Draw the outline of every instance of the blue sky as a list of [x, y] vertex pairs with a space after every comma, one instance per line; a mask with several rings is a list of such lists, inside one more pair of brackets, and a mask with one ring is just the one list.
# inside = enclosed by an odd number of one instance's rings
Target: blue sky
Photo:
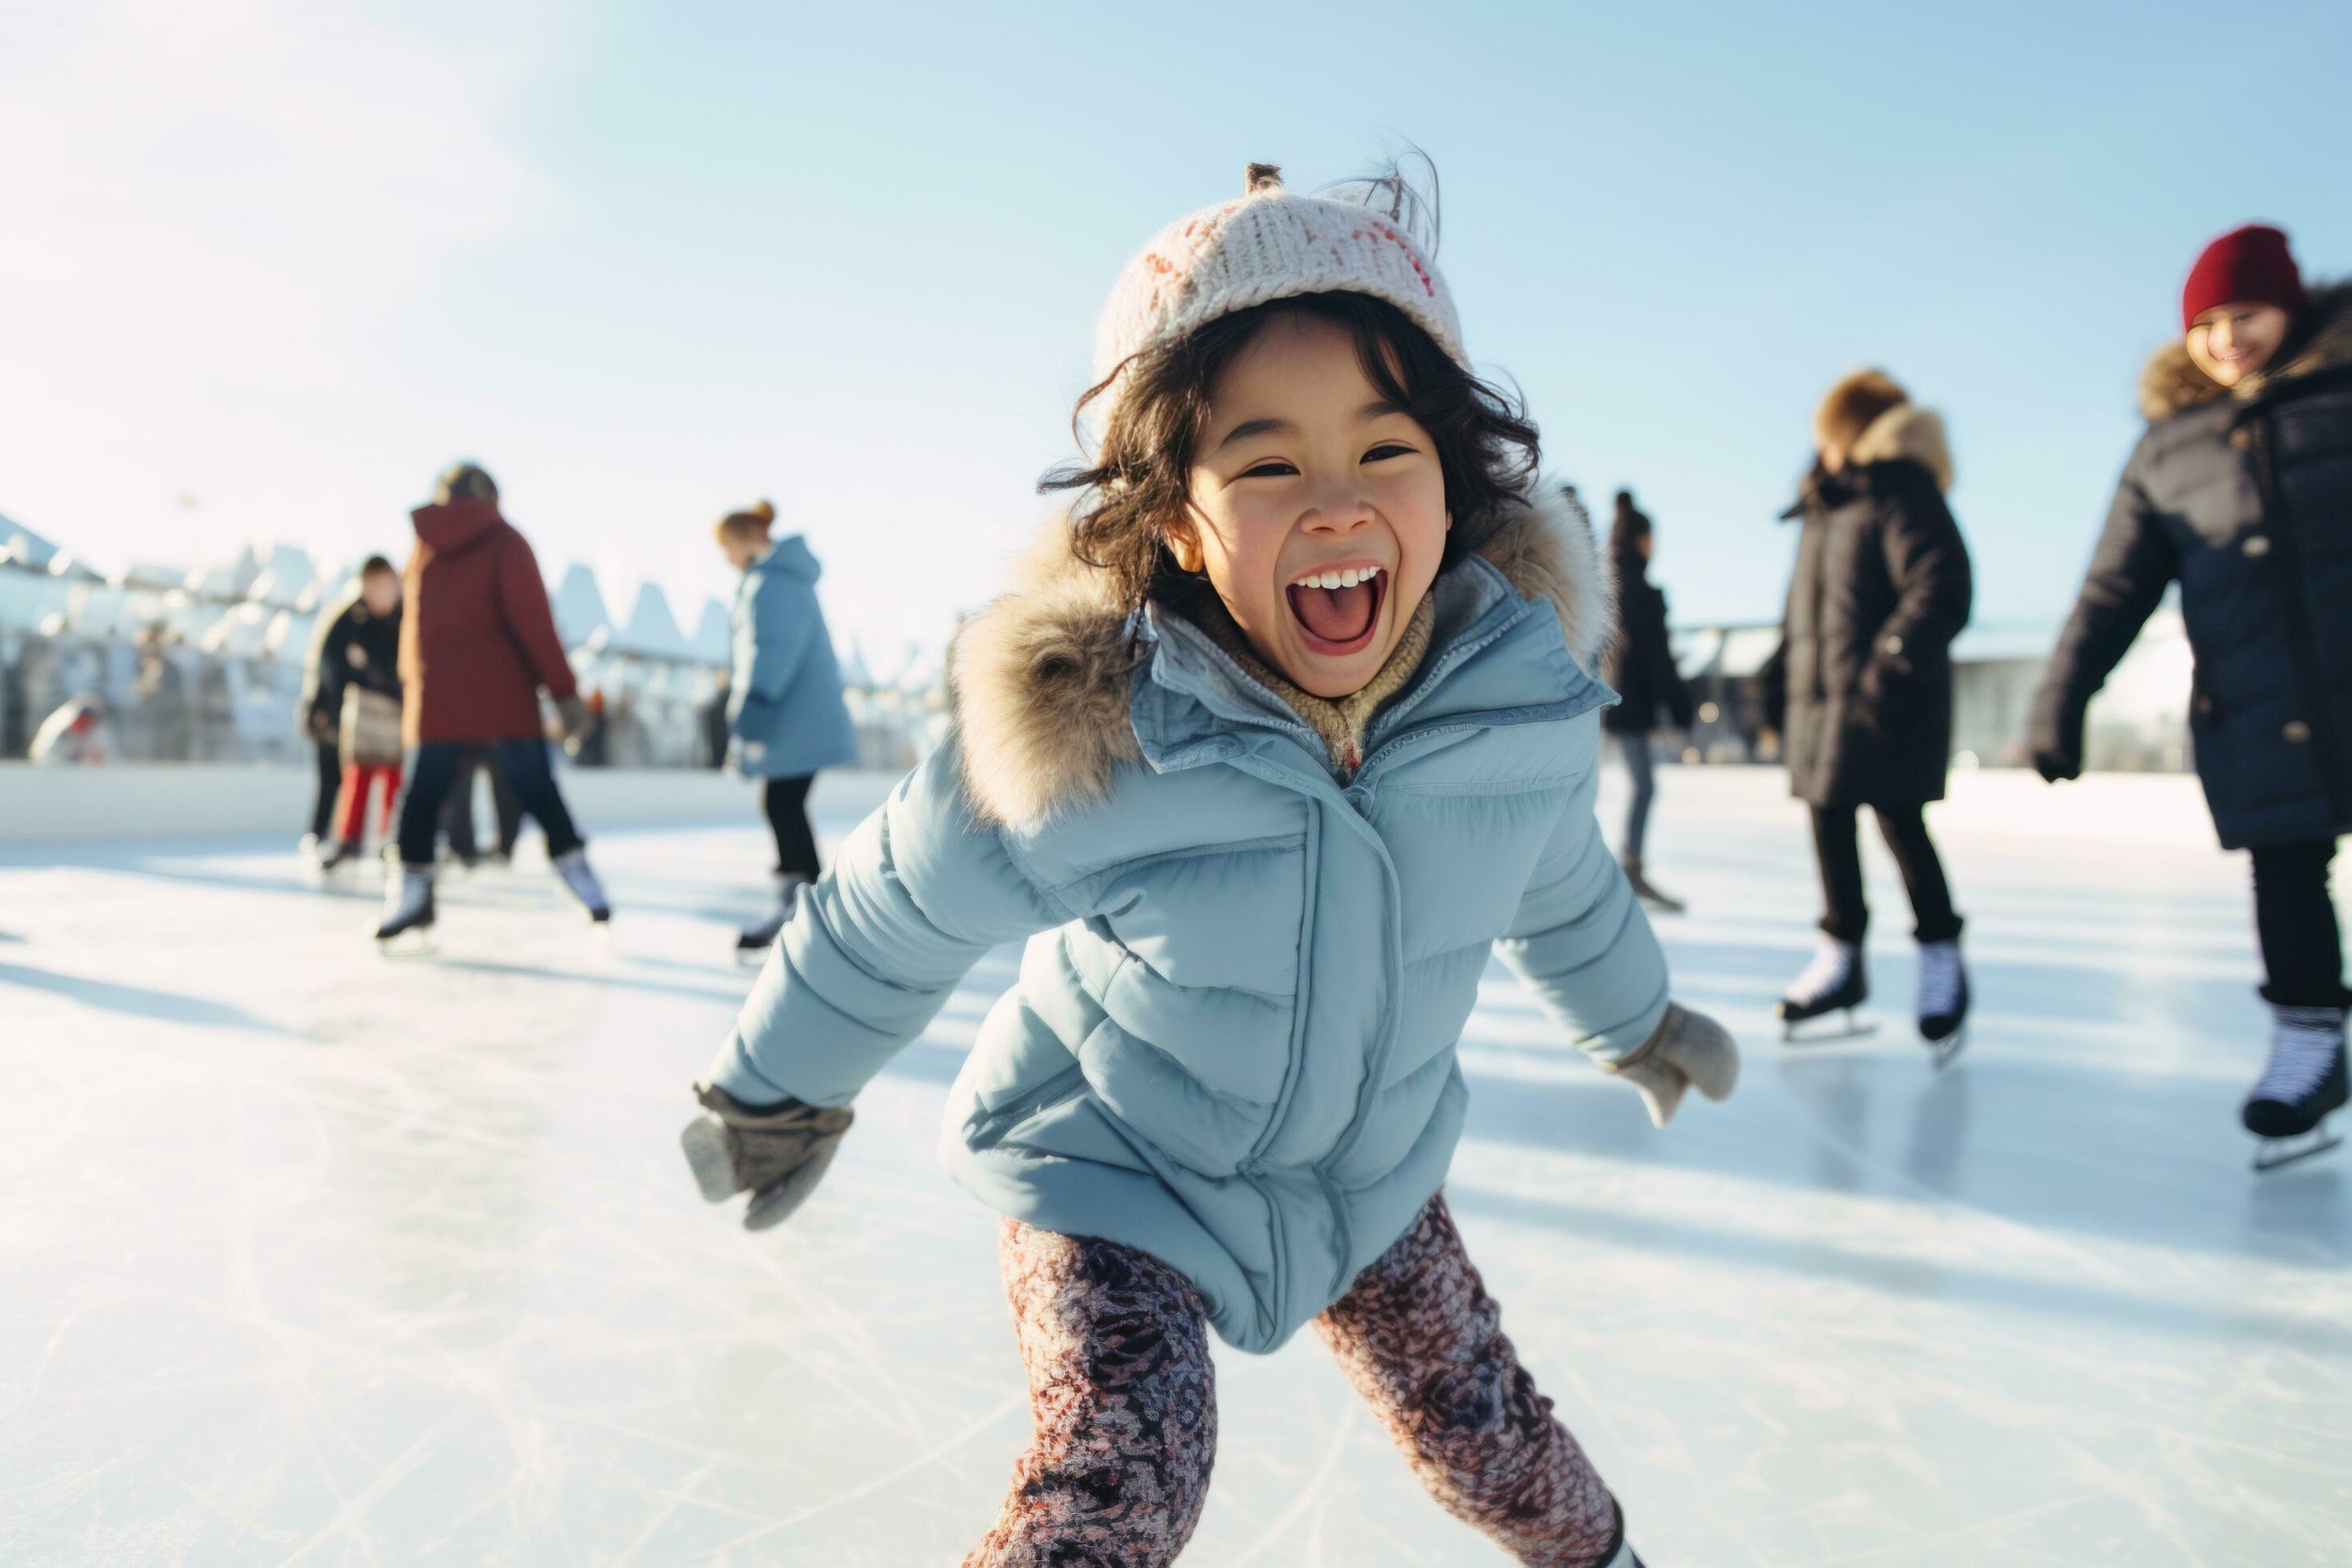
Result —
[[835, 619], [871, 647], [938, 639], [1044, 515], [1033, 481], [1066, 456], [1095, 311], [1122, 259], [1168, 217], [1237, 192], [1244, 161], [1281, 162], [1297, 184], [1345, 177], [1408, 138], [1433, 156], [1444, 184], [1443, 255], [1474, 355], [1525, 390], [1554, 470], [1597, 494], [1631, 483], [1660, 525], [1659, 574], [1684, 620], [1776, 615], [1791, 541], [1773, 521], [1804, 463], [1809, 408], [1836, 374], [1878, 362], [1949, 418], [1961, 476], [1953, 501], [1978, 554], [1980, 618], [2053, 616], [2065, 606], [2137, 426], [2131, 387], [2139, 363], [2177, 324], [2177, 284], [2202, 240], [2251, 216], [2283, 222], [2311, 275], [2352, 273], [2352, 174], [2340, 101], [2352, 16], [2343, 5], [2266, 8], [2260, 31], [2182, 5], [1264, 5], [952, 7], [150, 4], [33, 2], [0, 18], [0, 510], [111, 566], [275, 533], [336, 553], [404, 545], [404, 511], [448, 457], [478, 454], [550, 563], [594, 563], [617, 598], [639, 577], [665, 583], [682, 617], [728, 581], [706, 532], [719, 511], [769, 495], [821, 553]]

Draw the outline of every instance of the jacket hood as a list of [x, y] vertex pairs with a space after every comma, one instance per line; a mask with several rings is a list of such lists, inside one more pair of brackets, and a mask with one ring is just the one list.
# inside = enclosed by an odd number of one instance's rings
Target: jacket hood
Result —
[[2195, 365], [2180, 338], [2172, 340], [2152, 355], [2141, 373], [2138, 384], [2139, 408], [2149, 424], [2158, 423], [2189, 409], [2226, 397], [2247, 403], [2280, 383], [2352, 363], [2352, 279], [2322, 286], [2313, 291], [2297, 323], [2299, 346], [2291, 341], [2286, 360], [2276, 367], [2247, 376], [2232, 388], [2222, 388]]
[[751, 571], [756, 573], [782, 573], [813, 584], [820, 577], [822, 567], [801, 535], [793, 534], [775, 542], [764, 554], [751, 564]]
[[[1074, 557], [1066, 521], [1057, 516], [1015, 567], [1012, 588], [967, 623], [950, 651], [950, 684], [967, 792], [979, 812], [994, 823], [1037, 822], [1065, 805], [1101, 798], [1117, 766], [1140, 758], [1131, 710], [1131, 681], [1140, 651], [1132, 618], [1118, 602], [1109, 574]], [[1545, 494], [1507, 517], [1476, 553], [1497, 569], [1522, 599], [1549, 603], [1559, 616], [1568, 651], [1586, 670], [1595, 669], [1615, 630], [1613, 594], [1585, 514], [1564, 498]]]
[[440, 554], [462, 551], [494, 531], [503, 521], [496, 501], [467, 497], [446, 503], [425, 506], [415, 510], [411, 515], [418, 539]]
[[1937, 412], [1907, 403], [1888, 410], [1865, 427], [1848, 454], [1848, 466], [1861, 466], [1906, 458], [1922, 465], [1934, 479], [1939, 490], [1949, 491], [1957, 477], [1944, 423]]

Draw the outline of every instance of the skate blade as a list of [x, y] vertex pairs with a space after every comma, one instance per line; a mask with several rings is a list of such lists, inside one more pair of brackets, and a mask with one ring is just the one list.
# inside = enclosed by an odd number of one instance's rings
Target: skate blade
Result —
[[2326, 1153], [2341, 1146], [2342, 1137], [2321, 1126], [2305, 1133], [2285, 1138], [2263, 1139], [2259, 1142], [2252, 1160], [2252, 1171], [2263, 1173]]
[[380, 955], [388, 959], [409, 959], [433, 956], [440, 951], [429, 931], [413, 930], [387, 937], [377, 937], [376, 941]]
[[1932, 1056], [1932, 1067], [1936, 1072], [1940, 1073], [1948, 1069], [1965, 1048], [1968, 1043], [1968, 1031], [1964, 1026], [1942, 1041], [1930, 1041], [1927, 1043]]
[[1783, 1024], [1783, 1044], [1789, 1046], [1812, 1047], [1869, 1037], [1877, 1034], [1880, 1026], [1875, 1020], [1856, 1019], [1849, 1013], [1843, 1026], [1833, 1024], [1820, 1031], [1811, 1031], [1810, 1026], [1822, 1020], [1811, 1019]]

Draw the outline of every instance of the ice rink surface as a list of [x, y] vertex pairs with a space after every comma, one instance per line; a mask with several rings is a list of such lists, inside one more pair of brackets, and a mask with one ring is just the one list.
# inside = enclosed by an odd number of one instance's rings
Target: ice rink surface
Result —
[[[942, 1089], [1015, 955], [996, 953], [870, 1092], [828, 1184], [788, 1228], [752, 1237], [698, 1198], [674, 1142], [698, 1075], [750, 983], [728, 948], [761, 898], [764, 855], [747, 792], [741, 828], [604, 835], [592, 850], [619, 908], [609, 944], [593, 939], [539, 862], [446, 886], [437, 959], [386, 963], [362, 934], [373, 900], [306, 889], [287, 844], [142, 845], [0, 856], [0, 1563], [952, 1564], [992, 1513], [1027, 1423], [993, 1262], [994, 1225], [934, 1163]], [[1911, 948], [1898, 885], [1871, 843], [1879, 1037], [1799, 1055], [1779, 1045], [1769, 1006], [1809, 954], [1815, 900], [1802, 818], [1770, 772], [1665, 770], [1651, 872], [1694, 910], [1660, 921], [1682, 996], [1731, 1024], [1747, 1051], [1741, 1092], [1654, 1132], [1633, 1096], [1578, 1060], [1498, 968], [1463, 1044], [1474, 1105], [1450, 1199], [1523, 1356], [1626, 1504], [1635, 1542], [1653, 1565], [2352, 1563], [2352, 1150], [2258, 1179], [2234, 1112], [2263, 1054], [2242, 858], [2220, 854], [2191, 780], [2107, 779], [2055, 792], [2020, 775], [1962, 775], [1935, 817], [1969, 928], [1979, 1012], [1969, 1052], [1938, 1079], [1908, 1028]], [[1190, 1563], [1293, 1567], [1501, 1563], [1423, 1497], [1310, 1335], [1271, 1358], [1221, 1355], [1222, 1452]], [[828, 839], [854, 819], [856, 785], [820, 796]]]

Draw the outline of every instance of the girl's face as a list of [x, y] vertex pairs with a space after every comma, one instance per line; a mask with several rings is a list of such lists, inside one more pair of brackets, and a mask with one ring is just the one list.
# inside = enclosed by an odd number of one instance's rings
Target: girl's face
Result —
[[2287, 311], [2272, 304], [2231, 303], [2211, 309], [2198, 316], [2186, 335], [2186, 346], [2193, 363], [2210, 378], [2223, 387], [2234, 386], [2241, 379], [2262, 370], [2277, 352], [2291, 321]]
[[730, 531], [721, 537], [720, 543], [723, 553], [732, 568], [738, 571], [747, 570], [767, 549], [769, 542], [765, 537], [750, 532]]
[[1360, 691], [1382, 668], [1437, 574], [1451, 521], [1436, 447], [1423, 427], [1387, 400], [1363, 372], [1351, 334], [1337, 324], [1301, 313], [1276, 314], [1216, 381], [1191, 474], [1188, 517], [1171, 532], [1170, 546], [1186, 570], [1203, 571], [1258, 657], [1310, 694], [1335, 700]]

